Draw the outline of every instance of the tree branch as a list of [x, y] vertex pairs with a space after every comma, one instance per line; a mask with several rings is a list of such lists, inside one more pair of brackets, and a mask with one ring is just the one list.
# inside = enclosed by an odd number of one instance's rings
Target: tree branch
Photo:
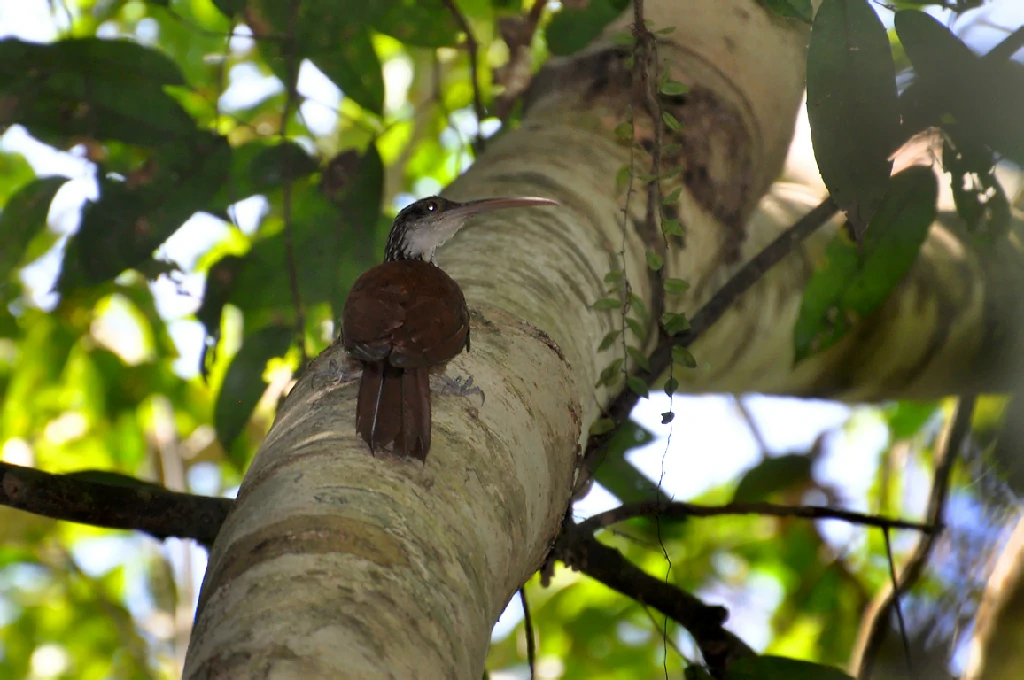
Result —
[[[839, 207], [828, 197], [780, 235], [757, 255], [740, 268], [690, 320], [690, 329], [677, 336], [662, 338], [650, 357], [650, 371], [638, 370], [637, 374], [650, 386], [670, 367], [672, 348], [676, 345], [689, 346], [718, 321], [740, 296], [756, 284], [770, 268], [781, 260], [837, 213]], [[585, 481], [600, 462], [617, 428], [607, 433], [590, 437], [579, 477], [580, 482]], [[630, 389], [623, 389], [604, 412], [617, 426], [624, 422], [641, 398]]]
[[132, 486], [91, 481], [82, 477], [84, 473], [61, 475], [51, 474], [32, 468], [0, 462], [0, 505], [56, 519], [115, 529], [138, 530], [160, 540], [172, 537], [191, 538], [207, 547], [211, 545], [234, 503], [232, 499], [208, 497], [170, 491], [157, 485], [138, 482]]
[[[923, 536], [900, 572], [899, 582], [887, 590], [875, 603], [872, 614], [866, 618], [859, 635], [851, 666], [852, 671], [859, 680], [870, 678], [875, 660], [890, 626], [889, 616], [900, 595], [910, 589], [922, 574], [940, 533], [934, 532]], [[935, 527], [943, 527], [946, 501], [948, 497], [952, 467], [970, 432], [975, 400], [971, 397], [962, 397], [958, 402], [945, 443], [937, 453], [933, 480], [926, 514], [929, 524]]]
[[786, 506], [767, 503], [734, 503], [717, 506], [711, 506], [680, 502], [665, 503], [656, 500], [624, 505], [592, 516], [577, 525], [578, 531], [590, 533], [617, 523], [638, 517], [657, 516], [664, 518], [676, 518], [754, 515], [781, 517], [793, 517], [818, 520], [827, 519], [886, 529], [905, 529], [918, 531], [930, 536], [942, 530], [940, 525], [889, 518], [822, 506]]
[[738, 658], [753, 655], [754, 651], [739, 638], [722, 627], [728, 615], [723, 607], [708, 605], [698, 598], [649, 574], [632, 563], [619, 551], [598, 541], [592, 534], [569, 521], [565, 525], [552, 554], [569, 567], [644, 605], [655, 609], [677, 622], [692, 635], [711, 673], [716, 677], [724, 677], [726, 665]]
[[456, 5], [454, 0], [442, 0], [466, 37], [466, 49], [468, 54], [473, 93], [474, 110], [477, 118], [477, 130], [474, 138], [473, 147], [475, 153], [478, 157], [484, 150], [485, 143], [481, 131], [481, 125], [484, 119], [485, 115], [480, 88], [478, 57], [478, 44], [466, 19]]

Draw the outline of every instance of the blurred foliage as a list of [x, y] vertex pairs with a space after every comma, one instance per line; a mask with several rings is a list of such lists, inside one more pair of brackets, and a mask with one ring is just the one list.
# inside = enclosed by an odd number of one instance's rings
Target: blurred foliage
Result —
[[[0, 442], [4, 461], [102, 479], [136, 480], [212, 495], [231, 494], [270, 424], [275, 404], [301, 360], [323, 349], [335, 335], [334, 319], [353, 279], [378, 259], [391, 217], [402, 200], [444, 187], [471, 162], [473, 89], [459, 25], [442, 0], [305, 0], [294, 4], [257, 0], [73, 0], [53, 5], [53, 41], [0, 40], [0, 223]], [[193, 549], [0, 509], [0, 678], [171, 678], [180, 672], [200, 570]], [[869, 598], [888, 578], [878, 533], [855, 530], [846, 545], [828, 537], [820, 524], [774, 518], [726, 517], [685, 522], [635, 519], [605, 537], [644, 569], [732, 609], [732, 626], [773, 654], [844, 666]], [[567, 678], [675, 677], [697, 657], [687, 634], [649, 609], [559, 567], [551, 588], [527, 584], [541, 662]], [[940, 405], [899, 403], [872, 412], [891, 434], [867, 500], [872, 510], [898, 514], [906, 510], [906, 477], [927, 464], [942, 416]], [[847, 501], [820, 479], [816, 456], [799, 450], [769, 457], [692, 501], [717, 502], [740, 499]], [[531, 64], [580, 50], [629, 4], [626, 0], [565, 1], [555, 14], [545, 13], [530, 49]], [[508, 58], [496, 24], [531, 8], [520, 0], [457, 0], [479, 46], [481, 97], [488, 108], [500, 92], [490, 69]], [[663, 491], [626, 454], [653, 441], [642, 427], [618, 431], [596, 481], [625, 503], [661, 497]], [[892, 32], [897, 68], [921, 64], [928, 95], [962, 85], [944, 81], [944, 58], [977, 66], [966, 54], [939, 55], [926, 41], [935, 26], [905, 23], [896, 27], [916, 39], [904, 49]], [[959, 177], [988, 177], [984, 152], [1019, 153], [1016, 129], [1000, 116], [989, 139], [960, 134], [947, 154]], [[870, 292], [871, 305], [886, 294], [913, 257], [903, 252], [900, 262], [860, 260], [843, 281], [832, 279], [824, 298], [846, 297], [872, 266], [891, 274]], [[980, 190], [962, 186], [956, 201], [972, 225], [999, 225], [1003, 215], [984, 181]], [[492, 671], [525, 665], [523, 624], [494, 644], [488, 666]], [[795, 677], [806, 669], [767, 657], [750, 677]], [[765, 11], [809, 21], [808, 1], [765, 0]], [[292, 242], [302, 315], [297, 314], [285, 246]], [[48, 153], [13, 152], [15, 137], [45, 143]], [[929, 592], [941, 592], [945, 573], [930, 575]], [[961, 497], [980, 505], [965, 477]], [[975, 84], [989, 96], [996, 75]], [[1002, 116], [1011, 108], [992, 105], [987, 113]]]

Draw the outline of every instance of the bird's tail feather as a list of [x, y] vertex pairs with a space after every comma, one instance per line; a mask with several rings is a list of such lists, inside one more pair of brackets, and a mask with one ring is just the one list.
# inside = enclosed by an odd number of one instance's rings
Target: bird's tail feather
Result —
[[431, 401], [428, 368], [398, 368], [383, 362], [367, 362], [362, 373], [357, 405], [356, 430], [373, 451], [395, 442], [394, 451], [397, 455], [425, 460], [431, 444]]

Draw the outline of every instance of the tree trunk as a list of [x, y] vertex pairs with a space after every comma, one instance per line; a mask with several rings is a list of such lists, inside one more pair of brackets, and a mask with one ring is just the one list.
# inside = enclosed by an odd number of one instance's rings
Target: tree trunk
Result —
[[[345, 362], [336, 344], [317, 359], [288, 395], [240, 490], [239, 499], [212, 551], [185, 668], [186, 678], [481, 678], [493, 623], [517, 588], [541, 565], [566, 509], [586, 432], [614, 391], [595, 385], [603, 367], [622, 351], [595, 352], [603, 336], [622, 325], [622, 313], [589, 308], [606, 294], [605, 273], [622, 267], [634, 291], [652, 311], [661, 307], [645, 254], [662, 246], [660, 231], [647, 225], [647, 189], [635, 180], [625, 228], [622, 217], [627, 195], [616, 188], [616, 175], [632, 156], [612, 132], [626, 117], [632, 97], [628, 52], [605, 41], [570, 59], [550, 61], [533, 84], [523, 125], [496, 138], [475, 165], [445, 193], [456, 200], [504, 194], [542, 195], [559, 199], [564, 207], [526, 210], [478, 219], [439, 253], [440, 264], [462, 285], [473, 314], [472, 350], [451, 363], [448, 374], [470, 374], [486, 393], [486, 400], [434, 396], [433, 450], [424, 465], [372, 456], [354, 432], [355, 383], [331, 383], [329, 361]], [[691, 91], [663, 104], [683, 124], [678, 134], [665, 130], [665, 143], [680, 143], [664, 167], [684, 167], [678, 209], [688, 246], [665, 253], [666, 275], [693, 285], [682, 299], [667, 298], [667, 308], [691, 313], [710, 298], [739, 266], [821, 198], [808, 191], [780, 185], [762, 201], [783, 166], [803, 88], [807, 25], [777, 18], [754, 0], [646, 0], [646, 17], [655, 29], [672, 26], [676, 31], [659, 38], [659, 56]], [[793, 369], [792, 330], [804, 284], [823, 254], [828, 229], [776, 267], [691, 349], [701, 367], [678, 377], [685, 391], [753, 391], [863, 399], [945, 393], [977, 384], [978, 367], [989, 359], [1002, 313], [1012, 308], [1012, 296], [986, 298], [986, 280], [1020, 265], [1017, 251], [1000, 250], [1000, 261], [981, 265], [937, 227], [922, 260], [888, 305], [841, 344]], [[633, 113], [639, 138], [653, 138], [652, 118], [638, 108]], [[633, 19], [627, 13], [610, 32], [622, 31]], [[647, 336], [656, 337], [656, 310]]]

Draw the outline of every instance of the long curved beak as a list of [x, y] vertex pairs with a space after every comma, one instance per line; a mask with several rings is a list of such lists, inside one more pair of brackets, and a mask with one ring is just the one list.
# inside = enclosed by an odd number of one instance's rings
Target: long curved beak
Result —
[[470, 216], [485, 212], [518, 207], [543, 206], [557, 206], [562, 204], [552, 199], [539, 197], [497, 197], [474, 200], [462, 203], [446, 212], [444, 216]]

